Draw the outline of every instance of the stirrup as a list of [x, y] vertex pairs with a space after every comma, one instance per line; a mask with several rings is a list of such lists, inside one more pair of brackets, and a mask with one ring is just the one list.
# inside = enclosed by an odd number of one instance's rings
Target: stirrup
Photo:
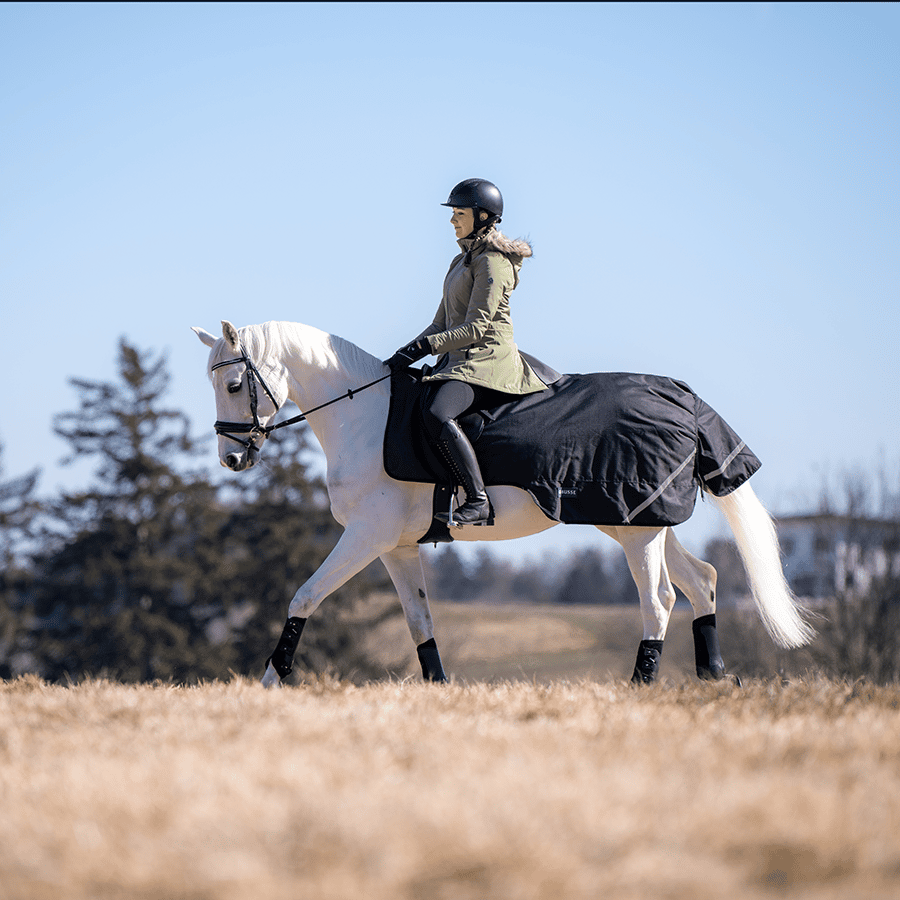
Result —
[[451, 492], [449, 510], [435, 513], [433, 518], [452, 527], [460, 528], [464, 525], [485, 526], [493, 524], [491, 505], [487, 495], [483, 495], [484, 499], [479, 498], [471, 500], [467, 499], [464, 504], [454, 511], [454, 493]]

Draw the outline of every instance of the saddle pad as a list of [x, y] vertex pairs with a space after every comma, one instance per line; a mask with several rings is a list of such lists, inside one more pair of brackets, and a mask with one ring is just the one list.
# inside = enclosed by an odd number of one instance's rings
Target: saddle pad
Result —
[[[665, 526], [679, 524], [691, 516], [700, 482], [715, 495], [724, 497], [757, 471], [761, 463], [720, 416], [682, 382], [661, 376], [626, 373], [600, 373], [585, 375], [563, 375], [544, 391], [526, 395], [492, 410], [463, 417], [459, 422], [473, 442], [486, 485], [512, 485], [526, 490], [549, 519], [570, 524]], [[420, 381], [421, 371], [411, 369], [393, 376], [390, 410], [384, 439], [384, 464], [387, 474], [396, 480], [436, 484], [451, 482], [450, 476], [428, 442], [421, 420], [421, 406], [427, 386]]]

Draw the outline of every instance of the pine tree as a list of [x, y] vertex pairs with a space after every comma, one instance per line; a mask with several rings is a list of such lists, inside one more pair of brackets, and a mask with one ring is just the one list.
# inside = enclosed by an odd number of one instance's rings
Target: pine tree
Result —
[[[0, 563], [5, 571], [21, 565], [26, 546], [34, 533], [36, 517], [41, 507], [34, 494], [40, 474], [40, 469], [34, 469], [28, 474], [0, 482]], [[0, 463], [0, 478], [4, 474], [2, 463]], [[2, 459], [3, 447], [0, 443], [0, 459]]]
[[[229, 671], [260, 674], [283, 624], [291, 595], [315, 570], [339, 538], [340, 529], [329, 513], [324, 485], [307, 473], [308, 444], [302, 428], [267, 444], [264, 463], [215, 486], [204, 473], [187, 470], [201, 449], [182, 413], [161, 406], [169, 382], [164, 359], [138, 350], [122, 339], [119, 348], [119, 380], [113, 383], [71, 379], [80, 396], [80, 409], [56, 417], [56, 430], [72, 447], [72, 458], [86, 457], [96, 461], [95, 481], [87, 490], [64, 494], [50, 505], [50, 523], [43, 536], [47, 548], [35, 561], [35, 615], [32, 639], [35, 670], [51, 679], [101, 674], [127, 681], [169, 679], [181, 682], [228, 675]], [[309, 668], [368, 674], [372, 671], [359, 652], [352, 625], [319, 615], [307, 630], [298, 661]], [[363, 592], [372, 579], [360, 576], [342, 592], [345, 600]]]
[[[36, 518], [40, 512], [42, 504], [33, 496], [40, 472], [36, 469], [26, 475], [0, 482], [0, 677], [7, 678], [13, 673], [17, 658], [26, 663], [28, 646], [27, 623], [30, 617], [30, 605], [32, 586], [31, 571], [27, 564], [27, 552], [36, 529]], [[0, 465], [0, 476], [4, 472]]]
[[203, 652], [205, 619], [190, 600], [203, 573], [192, 551], [192, 544], [209, 529], [209, 515], [216, 496], [213, 487], [203, 478], [179, 473], [177, 462], [192, 458], [199, 448], [182, 413], [159, 406], [169, 380], [164, 358], [153, 360], [123, 340], [119, 344], [119, 383], [71, 379], [80, 396], [80, 410], [56, 416], [55, 431], [73, 447], [71, 459], [87, 456], [97, 461], [96, 482], [86, 491], [66, 493], [52, 505], [54, 528], [47, 536], [52, 550], [39, 558], [38, 607], [42, 627], [40, 644], [45, 675], [52, 677], [105, 673], [124, 680], [181, 679], [212, 674], [220, 666]]

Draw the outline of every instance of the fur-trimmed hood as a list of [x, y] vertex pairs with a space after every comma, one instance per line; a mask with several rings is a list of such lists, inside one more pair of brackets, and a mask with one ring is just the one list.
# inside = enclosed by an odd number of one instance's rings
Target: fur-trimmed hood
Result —
[[473, 253], [493, 251], [501, 253], [507, 257], [516, 268], [520, 266], [524, 258], [531, 257], [533, 253], [531, 244], [523, 239], [510, 239], [495, 227], [491, 227], [486, 233], [461, 239], [457, 242], [461, 248], [467, 255], [467, 264]]

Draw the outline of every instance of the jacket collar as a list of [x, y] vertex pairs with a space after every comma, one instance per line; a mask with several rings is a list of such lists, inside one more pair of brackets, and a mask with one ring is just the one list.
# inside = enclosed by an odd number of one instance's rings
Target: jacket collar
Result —
[[457, 242], [463, 252], [469, 254], [481, 244], [485, 242], [490, 232], [494, 230], [493, 225], [489, 229], [479, 232], [475, 232], [464, 238], [458, 240]]
[[520, 239], [509, 239], [492, 224], [488, 229], [457, 241], [459, 246], [465, 254], [464, 264], [468, 267], [474, 254], [491, 250], [499, 252], [508, 257], [514, 265], [520, 266], [524, 258], [531, 257], [533, 252], [529, 241]]

